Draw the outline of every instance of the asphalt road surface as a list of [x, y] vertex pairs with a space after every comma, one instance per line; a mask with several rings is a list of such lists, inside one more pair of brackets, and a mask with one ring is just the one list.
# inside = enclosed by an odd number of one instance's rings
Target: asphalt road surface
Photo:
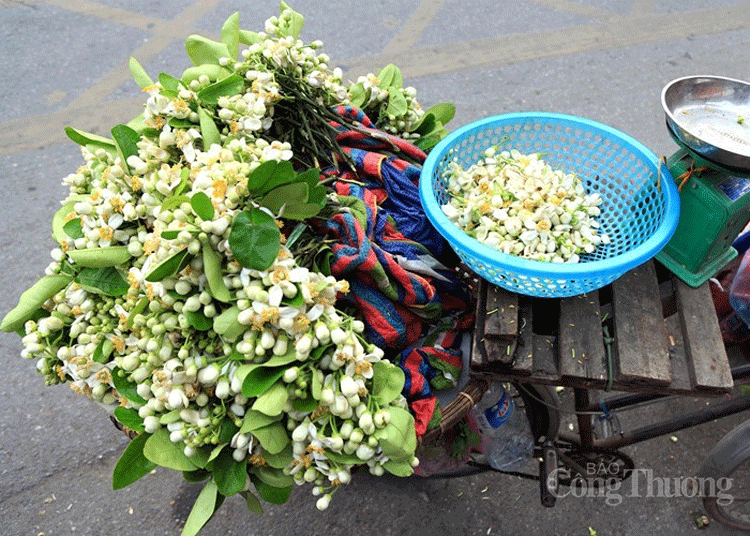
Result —
[[[367, 2], [297, 0], [289, 4], [306, 17], [303, 40], [322, 40], [329, 55], [350, 80], [392, 62], [401, 67], [406, 83], [417, 88], [422, 106], [451, 101], [458, 108], [451, 129], [492, 114], [521, 111], [552, 111], [577, 115], [603, 122], [636, 138], [660, 156], [677, 150], [666, 130], [659, 92], [668, 81], [684, 75], [711, 74], [750, 80], [750, 2], [737, 0], [509, 0], [505, 2], [437, 0], [374, 0]], [[179, 74], [189, 63], [183, 44], [187, 35], [198, 33], [216, 38], [226, 17], [239, 10], [243, 29], [260, 30], [265, 19], [278, 13], [277, 1], [156, 0], [0, 0], [0, 222], [0, 249], [4, 261], [0, 276], [0, 316], [8, 312], [49, 262], [51, 217], [65, 193], [60, 180], [83, 163], [76, 146], [63, 135], [66, 125], [101, 134], [138, 113], [145, 99], [129, 74], [126, 60], [134, 55], [153, 77], [160, 72]], [[20, 358], [21, 342], [14, 334], [0, 334], [0, 535], [177, 535], [199, 490], [173, 472], [162, 470], [121, 491], [111, 490], [110, 474], [127, 441], [101, 410], [63, 386], [45, 387], [32, 362]], [[696, 498], [655, 496], [642, 489], [623, 489], [618, 498], [564, 496], [552, 510], [540, 506], [536, 482], [491, 474], [445, 481], [370, 477], [364, 473], [338, 494], [327, 512], [319, 513], [307, 488], [295, 489], [289, 505], [267, 508], [263, 516], [250, 515], [240, 499], [231, 497], [203, 531], [208, 535], [512, 535], [609, 536], [739, 534], [714, 523], [697, 530], [695, 519], [703, 513]], [[690, 477], [714, 443], [744, 417], [735, 416], [625, 449], [639, 466], [661, 479]], [[667, 416], [705, 404], [701, 399], [674, 400], [621, 417], [626, 424]]]

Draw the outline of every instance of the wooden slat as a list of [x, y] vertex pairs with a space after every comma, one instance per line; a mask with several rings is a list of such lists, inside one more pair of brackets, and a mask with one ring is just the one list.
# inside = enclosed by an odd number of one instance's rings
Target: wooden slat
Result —
[[484, 328], [485, 336], [506, 340], [518, 338], [518, 295], [493, 285], [488, 285], [485, 323]]
[[653, 262], [648, 262], [628, 272], [612, 284], [615, 343], [618, 357], [615, 368], [617, 381], [624, 383], [667, 385], [672, 379], [667, 337], [663, 321], [660, 294]]
[[598, 293], [594, 291], [586, 294], [560, 300], [560, 318], [558, 336], [560, 371], [563, 378], [575, 378], [577, 383], [583, 385], [600, 386], [607, 383], [606, 355], [603, 338]]
[[472, 366], [480, 368], [495, 363], [508, 364], [512, 362], [516, 349], [518, 334], [518, 296], [483, 280], [480, 283], [477, 311], [476, 330], [479, 339], [475, 345], [477, 352], [472, 352]]
[[521, 297], [518, 304], [519, 310], [519, 331], [518, 342], [513, 367], [514, 372], [518, 374], [528, 375], [532, 373], [533, 369], [534, 336], [533, 331], [533, 310], [531, 300], [526, 297]]
[[557, 352], [557, 342], [556, 337], [543, 335], [534, 335], [533, 342], [534, 347], [533, 356], [533, 375], [541, 380], [552, 381], [559, 381], [560, 377]]
[[704, 284], [696, 289], [677, 279], [675, 283], [679, 315], [682, 325], [682, 336], [691, 379], [695, 389], [726, 391], [732, 390], [733, 382], [731, 372], [708, 285]]
[[518, 334], [518, 295], [493, 285], [488, 285], [484, 323], [484, 330], [485, 346], [487, 350], [487, 357], [490, 363], [497, 361], [506, 364], [512, 362], [516, 349]]
[[669, 386], [670, 392], [687, 394], [691, 392], [693, 383], [690, 377], [686, 354], [684, 347], [680, 320], [679, 315], [674, 314], [664, 319], [667, 336], [669, 343], [669, 353], [672, 370], [672, 381]]

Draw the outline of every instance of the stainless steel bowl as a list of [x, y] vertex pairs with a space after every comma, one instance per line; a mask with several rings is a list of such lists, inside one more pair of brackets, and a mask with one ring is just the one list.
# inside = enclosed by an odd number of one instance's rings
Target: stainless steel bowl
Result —
[[719, 165], [740, 170], [750, 170], [750, 83], [739, 80], [714, 76], [690, 76], [674, 80], [664, 87], [661, 98], [668, 126], [676, 137], [689, 148], [699, 155]]

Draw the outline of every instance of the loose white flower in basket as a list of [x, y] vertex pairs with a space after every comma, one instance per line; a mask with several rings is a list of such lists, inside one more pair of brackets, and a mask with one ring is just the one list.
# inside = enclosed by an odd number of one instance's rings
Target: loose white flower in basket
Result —
[[[35, 360], [48, 385], [66, 382], [77, 392], [113, 409], [113, 416], [133, 437], [114, 470], [113, 486], [120, 489], [160, 466], [182, 471], [189, 481], [206, 481], [182, 533], [197, 533], [227, 496], [241, 493], [251, 511], [262, 511], [260, 500], [284, 504], [294, 484], [312, 483], [319, 509], [326, 509], [335, 491], [350, 481], [353, 466], [365, 466], [374, 474], [411, 475], [416, 445], [414, 421], [401, 394], [404, 372], [383, 358], [385, 353], [363, 337], [363, 322], [336, 308], [337, 295], [348, 292], [348, 284], [318, 271], [318, 256], [327, 246], [308, 224], [311, 218], [330, 216], [329, 193], [318, 169], [349, 164], [337, 143], [328, 120], [344, 121], [330, 107], [352, 102], [339, 70], [328, 68], [329, 58], [317, 52], [322, 43], [304, 44], [298, 37], [304, 19], [281, 2], [281, 15], [267, 20], [264, 34], [240, 30], [236, 13], [223, 25], [221, 43], [192, 35], [185, 46], [194, 65], [177, 78], [161, 73], [155, 81], [131, 58], [131, 72], [148, 96], [143, 113], [127, 124], [114, 126], [111, 139], [67, 128], [68, 136], [81, 145], [86, 164], [63, 180], [71, 192], [53, 218], [53, 236], [58, 243], [44, 277], [21, 296], [18, 306], [6, 315], [0, 328], [22, 334], [23, 356]], [[366, 112], [381, 116], [379, 126], [409, 137], [426, 149], [442, 137], [441, 110], [425, 113], [414, 98], [413, 88], [402, 89], [399, 70], [389, 65], [382, 98], [366, 103], [359, 85], [354, 92]]]

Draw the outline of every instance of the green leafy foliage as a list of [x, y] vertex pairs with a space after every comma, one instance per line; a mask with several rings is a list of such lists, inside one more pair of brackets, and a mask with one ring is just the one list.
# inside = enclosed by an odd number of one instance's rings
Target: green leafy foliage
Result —
[[138, 156], [138, 151], [137, 142], [140, 141], [140, 135], [133, 129], [127, 125], [121, 124], [112, 128], [111, 133], [116, 143], [118, 153], [124, 162], [126, 162], [128, 157], [133, 156]]
[[237, 58], [239, 50], [239, 12], [235, 12], [224, 23], [221, 30], [221, 41], [226, 47], [231, 58]]
[[117, 367], [114, 367], [111, 372], [113, 385], [120, 395], [133, 402], [140, 404], [145, 404], [146, 400], [139, 396], [137, 392], [137, 384], [129, 378], [128, 378], [126, 373]]
[[129, 62], [129, 68], [132, 76], [134, 80], [141, 88], [145, 88], [153, 85], [155, 83], [153, 81], [146, 72], [140, 64], [134, 57], [130, 57]]
[[180, 536], [195, 536], [213, 515], [217, 506], [218, 492], [218, 488], [214, 481], [209, 481], [199, 494], [195, 502], [182, 531]]
[[277, 416], [281, 414], [288, 399], [289, 395], [285, 384], [280, 381], [273, 385], [260, 395], [256, 399], [251, 408], [252, 409], [269, 416]]
[[86, 290], [109, 296], [122, 296], [127, 293], [129, 286], [118, 270], [115, 266], [100, 268], [85, 268], [80, 271], [75, 278], [75, 282], [86, 288]]
[[396, 407], [389, 408], [391, 418], [390, 423], [375, 432], [375, 436], [378, 440], [380, 446], [385, 454], [394, 462], [409, 462], [416, 448], [416, 433], [414, 427], [414, 418], [407, 410]]
[[186, 41], [186, 51], [194, 66], [200, 66], [206, 64], [214, 64], [218, 65], [221, 58], [229, 58], [235, 60], [236, 54], [233, 58], [226, 43], [214, 41], [199, 35], [190, 35]]
[[7, 313], [0, 324], [0, 330], [8, 332], [16, 331], [23, 326], [26, 321], [30, 319], [47, 300], [66, 287], [73, 280], [72, 276], [61, 274], [56, 275], [46, 275], [39, 280], [30, 288], [22, 294], [16, 307]]
[[236, 215], [233, 221], [228, 241], [230, 249], [235, 258], [243, 267], [260, 270], [264, 270], [271, 266], [278, 254], [280, 248], [281, 238], [280, 231], [273, 217], [267, 213], [255, 207], [251, 208]]
[[145, 276], [145, 280], [151, 282], [158, 282], [164, 279], [175, 275], [181, 271], [189, 264], [193, 257], [187, 249], [183, 249], [165, 260], [158, 265], [150, 272]]
[[180, 471], [192, 471], [198, 469], [198, 465], [185, 455], [181, 446], [172, 442], [169, 438], [169, 431], [165, 428], [160, 428], [149, 437], [144, 446], [143, 453], [146, 458], [157, 465]]
[[202, 107], [199, 107], [198, 111], [201, 133], [203, 137], [203, 142], [204, 150], [208, 150], [213, 144], [221, 144], [221, 137], [218, 129], [214, 121], [212, 114]]
[[113, 490], [121, 489], [136, 481], [150, 472], [156, 467], [156, 464], [145, 457], [144, 452], [144, 447], [150, 436], [149, 434], [143, 433], [137, 436], [128, 444], [113, 470], [112, 483]]
[[232, 74], [202, 89], [198, 93], [198, 97], [204, 104], [217, 105], [219, 97], [230, 96], [235, 95], [241, 91], [244, 87], [244, 81], [242, 77], [236, 74]]
[[386, 361], [380, 361], [373, 364], [373, 379], [372, 396], [382, 405], [387, 405], [399, 396], [403, 389], [405, 381], [405, 376], [403, 370], [393, 365]]
[[102, 268], [118, 266], [125, 264], [132, 257], [126, 246], [108, 246], [96, 248], [75, 250], [70, 250], [67, 255], [78, 265], [85, 268]]
[[197, 192], [190, 197], [190, 204], [196, 215], [205, 221], [213, 221], [215, 210], [210, 198], [203, 192]]
[[84, 237], [82, 230], [82, 223], [80, 218], [75, 218], [70, 220], [63, 225], [63, 230], [65, 234], [69, 237], [75, 239]]
[[143, 432], [143, 419], [138, 415], [138, 411], [134, 408], [126, 408], [119, 405], [114, 411], [115, 418], [123, 425], [129, 429], [139, 432]]
[[210, 293], [212, 297], [222, 302], [227, 303], [231, 301], [231, 295], [224, 281], [220, 255], [214, 250], [209, 242], [205, 241], [202, 248], [202, 257], [204, 269], [208, 284]]
[[212, 474], [218, 490], [223, 496], [230, 496], [241, 491], [245, 484], [247, 478], [246, 469], [247, 461], [246, 459], [241, 462], [237, 462], [233, 457], [233, 449], [225, 449], [214, 459]]

